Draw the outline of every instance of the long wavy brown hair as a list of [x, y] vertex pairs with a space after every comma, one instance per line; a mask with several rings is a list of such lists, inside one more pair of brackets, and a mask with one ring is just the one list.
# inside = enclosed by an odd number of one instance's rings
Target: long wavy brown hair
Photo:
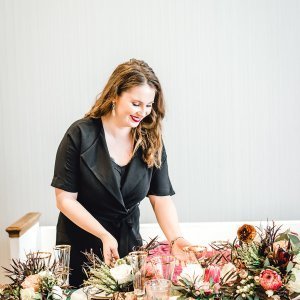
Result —
[[130, 59], [129, 61], [121, 64], [114, 70], [102, 92], [89, 112], [84, 116], [90, 118], [99, 119], [106, 114], [111, 113], [113, 105], [113, 101], [124, 92], [135, 86], [140, 86], [146, 84], [155, 89], [155, 93], [154, 104], [153, 102], [151, 113], [145, 117], [142, 121], [136, 128], [132, 128], [132, 134], [134, 142], [134, 146], [133, 155], [141, 145], [143, 152], [143, 159], [148, 166], [149, 167], [160, 167], [162, 162], [162, 150], [163, 146], [162, 137], [162, 120], [165, 114], [165, 104], [160, 82], [150, 66], [142, 60]]

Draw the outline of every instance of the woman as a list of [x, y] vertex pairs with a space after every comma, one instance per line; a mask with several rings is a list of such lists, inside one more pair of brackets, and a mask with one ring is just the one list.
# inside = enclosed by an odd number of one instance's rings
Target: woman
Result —
[[115, 259], [127, 255], [133, 247], [143, 244], [139, 231], [139, 204], [145, 197], [149, 198], [158, 221], [165, 235], [172, 245], [173, 254], [177, 252], [189, 243], [181, 237], [176, 210], [170, 196], [174, 194], [168, 175], [167, 156], [163, 145], [161, 129], [161, 123], [165, 113], [164, 99], [159, 81], [152, 69], [143, 61], [133, 59], [120, 65], [115, 69], [101, 94], [91, 109], [84, 118], [74, 123], [67, 131], [58, 149], [52, 185], [55, 189], [57, 206], [60, 211], [57, 227], [57, 244], [71, 244], [71, 267], [70, 285], [79, 286], [83, 280], [83, 274], [81, 269], [84, 259], [82, 252], [91, 249], [109, 264]]

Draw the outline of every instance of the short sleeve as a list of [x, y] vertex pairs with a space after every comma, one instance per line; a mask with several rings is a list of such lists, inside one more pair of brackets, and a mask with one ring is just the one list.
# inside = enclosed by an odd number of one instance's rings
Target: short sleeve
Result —
[[51, 185], [54, 187], [59, 188], [66, 191], [75, 193], [79, 190], [78, 186], [80, 173], [80, 147], [78, 147], [79, 140], [78, 133], [76, 137], [68, 131], [63, 138], [59, 146], [57, 151], [55, 163], [54, 174], [53, 179]]
[[169, 177], [167, 160], [167, 156], [165, 150], [165, 148], [163, 148], [162, 159], [162, 163], [160, 168], [156, 168], [154, 167], [150, 184], [150, 187], [148, 192], [147, 195], [166, 196], [171, 195], [171, 196], [175, 194], [175, 191], [174, 191]]

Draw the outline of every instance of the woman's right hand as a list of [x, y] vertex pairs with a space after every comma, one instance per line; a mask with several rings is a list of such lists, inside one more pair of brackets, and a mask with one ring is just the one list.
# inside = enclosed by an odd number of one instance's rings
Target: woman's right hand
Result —
[[101, 235], [101, 239], [103, 246], [103, 252], [104, 262], [108, 265], [112, 265], [113, 262], [117, 259], [119, 259], [118, 247], [118, 243], [116, 239], [109, 233], [105, 233], [102, 237]]

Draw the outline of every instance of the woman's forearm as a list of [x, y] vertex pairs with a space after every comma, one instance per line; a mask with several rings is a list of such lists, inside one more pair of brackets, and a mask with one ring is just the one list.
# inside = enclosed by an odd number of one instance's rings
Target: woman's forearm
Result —
[[170, 196], [149, 196], [149, 198], [156, 216], [158, 222], [160, 226], [168, 241], [174, 241], [177, 237], [181, 236], [181, 231], [179, 225], [177, 212], [173, 201]]

